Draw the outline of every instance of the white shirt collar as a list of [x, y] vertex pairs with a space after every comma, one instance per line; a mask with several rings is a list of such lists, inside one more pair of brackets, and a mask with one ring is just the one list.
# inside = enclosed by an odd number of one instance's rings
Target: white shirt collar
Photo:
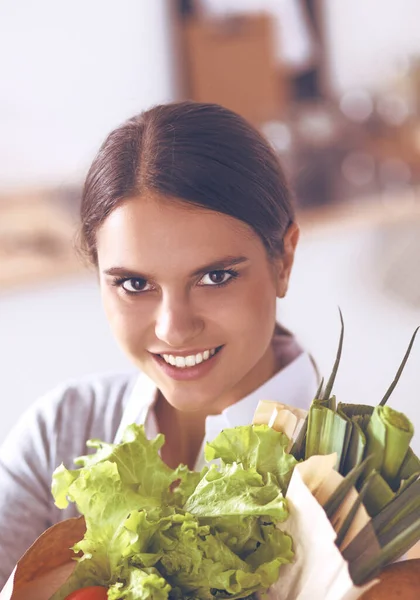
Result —
[[[260, 400], [278, 401], [289, 405], [307, 410], [314, 396], [317, 386], [317, 373], [310, 357], [306, 352], [301, 352], [297, 357], [275, 375], [256, 390], [241, 400], [226, 409], [219, 415], [207, 417], [205, 437], [195, 468], [199, 470], [204, 464], [204, 447], [207, 442], [215, 438], [224, 428], [242, 425], [251, 424], [254, 413]], [[147, 437], [152, 438], [157, 435], [158, 429], [153, 407], [156, 401], [158, 391], [153, 381], [145, 373], [140, 373], [126, 406], [114, 442], [120, 443], [123, 432], [130, 423], [144, 424]]]
[[302, 352], [300, 355], [256, 390], [241, 400], [225, 409], [220, 415], [208, 416], [206, 420], [206, 427], [205, 436], [199, 457], [195, 466], [196, 470], [200, 470], [204, 465], [204, 447], [206, 443], [214, 439], [225, 428], [251, 424], [257, 407], [260, 400], [269, 400], [308, 410], [317, 389], [317, 374], [311, 359], [306, 352]]

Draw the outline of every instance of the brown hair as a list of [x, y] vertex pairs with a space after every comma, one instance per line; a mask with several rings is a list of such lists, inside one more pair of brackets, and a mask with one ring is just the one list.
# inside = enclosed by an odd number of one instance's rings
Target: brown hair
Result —
[[186, 101], [156, 106], [130, 119], [109, 134], [90, 167], [83, 190], [81, 210], [81, 236], [82, 248], [93, 264], [97, 263], [96, 232], [109, 214], [123, 201], [151, 190], [168, 197], [178, 198], [187, 203], [229, 215], [247, 223], [261, 238], [270, 256], [282, 253], [284, 233], [294, 220], [294, 211], [282, 168], [274, 151], [260, 133], [239, 115], [218, 105]]

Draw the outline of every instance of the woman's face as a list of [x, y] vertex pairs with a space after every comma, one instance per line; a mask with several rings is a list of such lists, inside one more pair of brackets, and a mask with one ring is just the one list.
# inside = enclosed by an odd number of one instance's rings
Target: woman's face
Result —
[[112, 330], [118, 342], [134, 363], [154, 381], [168, 402], [177, 409], [217, 413], [254, 390], [275, 373], [275, 360], [270, 343], [275, 324], [276, 295], [284, 295], [292, 261], [279, 260], [276, 264], [268, 260], [266, 251], [258, 235], [246, 224], [234, 218], [150, 193], [145, 197], [130, 199], [114, 210], [99, 229], [97, 236], [98, 263], [101, 289], [105, 310]]

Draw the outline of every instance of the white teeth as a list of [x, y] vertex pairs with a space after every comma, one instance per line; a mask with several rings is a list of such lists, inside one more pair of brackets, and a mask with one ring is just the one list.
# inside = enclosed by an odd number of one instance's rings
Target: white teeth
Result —
[[182, 368], [186, 366], [186, 361], [185, 357], [177, 356], [175, 359], [175, 365], [176, 367], [180, 367]]
[[164, 359], [167, 363], [177, 367], [178, 368], [182, 368], [191, 367], [201, 363], [206, 360], [215, 355], [216, 349], [210, 349], [212, 350], [207, 350], [202, 353], [198, 353], [195, 355], [190, 355], [186, 357], [176, 356], [168, 354], [164, 354], [162, 355]]

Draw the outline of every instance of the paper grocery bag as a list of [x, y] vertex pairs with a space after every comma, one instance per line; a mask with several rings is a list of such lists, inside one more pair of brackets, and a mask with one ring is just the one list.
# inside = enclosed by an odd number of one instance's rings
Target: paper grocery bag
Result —
[[0, 594], [0, 600], [48, 600], [63, 584], [71, 574], [76, 565], [75, 554], [70, 548], [84, 537], [86, 529], [84, 517], [79, 517], [66, 520], [52, 526], [40, 536], [20, 559], [8, 581]]
[[363, 587], [353, 585], [348, 566], [335, 542], [336, 533], [324, 510], [315, 496], [325, 485], [334, 469], [335, 455], [313, 457], [295, 467], [287, 493], [289, 512], [289, 518], [279, 527], [292, 536], [295, 555], [293, 562], [281, 568], [279, 581], [270, 588], [269, 596], [270, 600], [355, 600], [362, 597], [363, 593], [376, 583], [376, 580]]
[[390, 564], [380, 573], [380, 583], [376, 585], [362, 596], [362, 600], [393, 600], [397, 599], [406, 600], [418, 600], [420, 597], [420, 559], [412, 559]]

